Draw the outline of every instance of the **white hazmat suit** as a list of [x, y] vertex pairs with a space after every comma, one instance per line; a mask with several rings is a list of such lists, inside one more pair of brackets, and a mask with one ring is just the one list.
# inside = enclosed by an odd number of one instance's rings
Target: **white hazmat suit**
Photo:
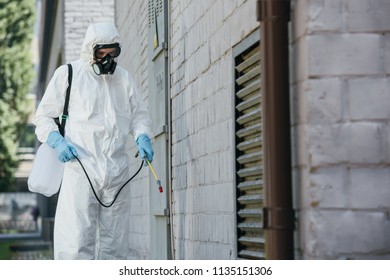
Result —
[[[110, 23], [99, 23], [89, 26], [82, 46], [80, 59], [72, 62], [73, 76], [69, 106], [69, 116], [65, 129], [65, 139], [76, 148], [78, 156], [88, 173], [94, 187], [103, 203], [110, 204], [121, 185], [130, 178], [129, 162], [135, 156], [130, 154], [129, 148], [130, 134], [135, 138], [144, 133], [151, 137], [151, 122], [149, 114], [127, 71], [118, 65], [113, 75], [96, 75], [91, 66], [93, 62], [93, 49], [96, 44], [105, 44], [120, 43], [119, 35], [114, 25]], [[111, 208], [101, 207], [94, 196], [83, 170], [75, 159], [65, 164], [64, 174], [56, 211], [54, 234], [54, 249], [55, 259], [126, 259], [128, 251], [129, 195], [129, 186], [125, 187]], [[64, 106], [66, 90], [68, 83], [68, 68], [65, 64], [56, 70], [39, 105], [33, 122], [36, 126], [36, 135], [41, 142], [45, 142], [52, 131], [58, 131], [58, 127], [52, 119], [61, 115]]]

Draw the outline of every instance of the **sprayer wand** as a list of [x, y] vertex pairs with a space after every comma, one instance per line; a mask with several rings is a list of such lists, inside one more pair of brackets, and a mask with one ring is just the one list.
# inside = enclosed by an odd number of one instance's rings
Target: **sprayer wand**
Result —
[[[163, 192], [163, 188], [160, 180], [157, 176], [150, 162], [146, 156], [146, 154], [143, 160], [144, 161], [148, 164], [149, 167], [152, 172], [158, 186], [158, 189], [161, 194]], [[138, 150], [135, 156], [136, 157], [138, 157], [139, 154]]]

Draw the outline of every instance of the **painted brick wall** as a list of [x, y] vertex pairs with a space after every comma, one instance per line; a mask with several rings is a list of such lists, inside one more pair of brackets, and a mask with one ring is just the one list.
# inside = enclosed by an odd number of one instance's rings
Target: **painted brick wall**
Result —
[[170, 61], [170, 71], [172, 114], [172, 184], [173, 238], [175, 259], [235, 259], [235, 190], [233, 184], [234, 147], [232, 143], [234, 135], [233, 126], [234, 108], [232, 102], [233, 87], [232, 47], [238, 43], [259, 26], [255, 13], [256, 1], [220, 0], [216, 1], [202, 0], [193, 1], [171, 0], [170, 5], [171, 18], [170, 25], [171, 38]]
[[[147, 37], [148, 33], [147, 22], [148, 13], [147, 9], [148, 1], [139, 0], [135, 1], [121, 0], [115, 0], [115, 22], [121, 36], [122, 44], [122, 52], [118, 60], [118, 64], [127, 69], [132, 76], [147, 105], [148, 77]], [[128, 218], [130, 219], [129, 240], [130, 245], [128, 258], [133, 259], [150, 259], [150, 226], [149, 193], [149, 177], [148, 169], [144, 168], [141, 172], [130, 185], [131, 206]], [[131, 168], [137, 170], [139, 164], [139, 160], [135, 160]], [[136, 150], [135, 145], [133, 145], [130, 153], [135, 154]]]
[[295, 204], [298, 209], [298, 231], [297, 242], [298, 256], [305, 259], [388, 259], [390, 255], [390, 221], [389, 217], [390, 183], [389, 107], [390, 103], [390, 43], [390, 2], [386, 0], [329, 0], [325, 1], [305, 0], [295, 0], [293, 4], [291, 51], [292, 60], [291, 83], [293, 106], [294, 171], [295, 185]]
[[114, 0], [101, 0], [97, 1], [91, 0], [64, 0], [64, 51], [63, 58], [64, 64], [79, 59], [81, 47], [85, 36], [86, 30], [91, 23], [98, 22], [114, 22]]

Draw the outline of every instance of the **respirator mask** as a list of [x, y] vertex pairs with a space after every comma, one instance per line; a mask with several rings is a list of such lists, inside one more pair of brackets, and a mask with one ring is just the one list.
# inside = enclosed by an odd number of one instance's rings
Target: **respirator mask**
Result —
[[113, 44], [97, 44], [94, 48], [94, 62], [92, 65], [92, 67], [94, 71], [97, 75], [108, 74], [113, 74], [115, 70], [117, 64], [114, 60], [114, 58], [118, 57], [120, 55], [121, 49], [118, 42]]

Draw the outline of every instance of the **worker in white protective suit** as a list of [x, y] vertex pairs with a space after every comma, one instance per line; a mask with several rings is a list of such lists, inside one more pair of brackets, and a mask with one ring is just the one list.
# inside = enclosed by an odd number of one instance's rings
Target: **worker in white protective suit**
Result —
[[134, 160], [134, 155], [130, 155], [129, 146], [130, 141], [136, 141], [141, 158], [146, 157], [149, 161], [153, 161], [153, 151], [151, 143], [151, 122], [149, 114], [127, 71], [116, 65], [115, 59], [121, 52], [119, 35], [114, 25], [110, 23], [97, 23], [89, 26], [82, 46], [80, 59], [71, 63], [73, 68], [73, 77], [69, 105], [69, 116], [67, 120], [65, 139], [58, 131], [58, 127], [53, 119], [60, 116], [64, 107], [66, 89], [68, 85], [68, 69], [66, 65], [60, 66], [55, 72], [39, 105], [33, 122], [36, 126], [36, 135], [41, 142], [45, 142], [57, 152], [59, 160], [66, 163], [56, 211], [54, 234], [54, 251], [55, 259], [126, 259], [128, 251], [129, 195], [129, 187], [124, 188], [111, 208], [105, 208], [100, 205], [93, 194], [91, 187], [76, 157], [82, 162], [100, 199], [105, 202], [112, 201], [119, 188], [130, 176], [129, 163]]

